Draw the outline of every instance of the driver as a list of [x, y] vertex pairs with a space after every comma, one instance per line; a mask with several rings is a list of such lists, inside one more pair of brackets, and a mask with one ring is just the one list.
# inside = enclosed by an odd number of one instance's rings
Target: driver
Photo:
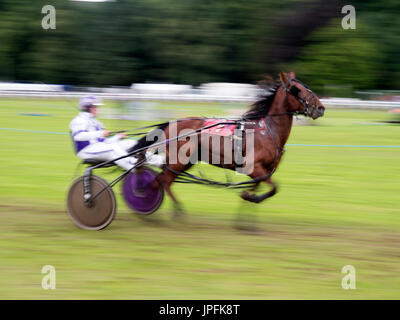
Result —
[[[70, 132], [75, 145], [75, 149], [77, 156], [83, 160], [92, 159], [102, 161], [109, 161], [128, 154], [128, 150], [137, 144], [137, 140], [125, 139], [126, 133], [119, 133], [109, 138], [111, 132], [105, 129], [101, 122], [95, 119], [98, 114], [98, 106], [104, 105], [99, 98], [92, 96], [85, 96], [80, 99], [79, 104], [80, 113], [70, 122]], [[146, 152], [146, 161], [148, 164], [160, 167], [164, 164], [164, 157], [154, 154], [150, 152]], [[126, 170], [130, 170], [136, 163], [138, 159], [132, 156], [118, 160], [114, 162], [120, 167]]]

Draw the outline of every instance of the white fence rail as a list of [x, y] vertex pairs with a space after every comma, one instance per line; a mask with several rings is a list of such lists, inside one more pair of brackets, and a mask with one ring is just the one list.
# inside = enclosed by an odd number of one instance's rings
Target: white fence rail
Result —
[[[116, 100], [131, 101], [136, 100], [181, 101], [206, 102], [225, 102], [248, 103], [254, 102], [254, 97], [248, 96], [229, 96], [211, 95], [202, 93], [182, 94], [158, 94], [154, 93], [150, 94], [136, 93], [129, 92], [128, 89], [126, 93], [84, 92], [54, 91], [34, 91], [26, 90], [22, 91], [6, 90], [0, 90], [0, 98], [35, 98], [58, 99], [77, 99], [88, 94], [93, 94], [104, 99], [111, 100]], [[394, 108], [400, 108], [400, 102], [390, 101], [383, 101], [335, 98], [321, 99], [321, 101], [327, 108], [342, 108], [365, 109], [375, 109], [388, 110]]]

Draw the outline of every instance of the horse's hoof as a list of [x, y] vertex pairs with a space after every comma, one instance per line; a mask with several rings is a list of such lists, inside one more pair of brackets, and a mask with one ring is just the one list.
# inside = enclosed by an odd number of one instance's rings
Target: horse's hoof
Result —
[[184, 217], [186, 216], [185, 212], [180, 205], [176, 205], [174, 209], [172, 218], [175, 220], [179, 221], [183, 221]]
[[236, 230], [250, 234], [257, 234], [261, 232], [261, 229], [256, 226], [252, 225], [240, 224], [236, 224], [234, 227]]
[[250, 202], [257, 203], [259, 203], [263, 200], [260, 197], [254, 194], [252, 194], [247, 191], [243, 191], [241, 195], [242, 199], [243, 199]]
[[172, 217], [172, 219], [175, 223], [182, 224], [186, 222], [186, 215], [182, 213], [177, 213], [175, 211]]
[[250, 198], [251, 198], [251, 194], [247, 191], [243, 191], [241, 195], [241, 197], [242, 199], [247, 201], [251, 201]]
[[253, 194], [251, 194], [247, 191], [243, 191], [241, 195], [241, 198], [247, 201], [254, 202], [256, 202], [256, 196]]
[[242, 232], [254, 234], [259, 232], [261, 230], [257, 225], [257, 221], [256, 216], [250, 215], [246, 215], [248, 216], [241, 217], [239, 216], [234, 223], [234, 228]]

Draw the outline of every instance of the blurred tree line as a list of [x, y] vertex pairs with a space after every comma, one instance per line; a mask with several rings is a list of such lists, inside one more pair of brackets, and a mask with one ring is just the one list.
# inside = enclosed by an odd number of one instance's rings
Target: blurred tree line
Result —
[[[400, 7], [398, 0], [387, 0], [380, 2], [369, 0], [351, 1], [357, 11], [357, 30], [344, 30], [341, 26], [341, 7], [345, 4], [340, 1], [305, 0], [229, 0], [119, 0], [101, 3], [89, 3], [64, 0], [49, 1], [35, 0], [1, 0], [0, 5], [0, 81], [26, 81], [96, 86], [115, 85], [129, 85], [135, 82], [160, 82], [197, 84], [214, 81], [254, 83], [268, 73], [274, 75], [281, 69], [286, 71], [294, 70], [299, 77], [322, 94], [326, 85], [350, 86], [355, 89], [397, 89], [400, 84], [400, 63], [399, 56], [400, 40], [398, 15]], [[57, 11], [57, 30], [45, 30], [41, 28], [42, 6], [52, 4]]]

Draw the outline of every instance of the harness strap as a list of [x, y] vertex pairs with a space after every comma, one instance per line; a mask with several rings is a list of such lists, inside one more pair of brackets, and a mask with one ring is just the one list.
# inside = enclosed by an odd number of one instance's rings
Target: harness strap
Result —
[[251, 179], [250, 181], [246, 181], [234, 183], [230, 182], [221, 182], [202, 178], [191, 174], [187, 172], [183, 172], [177, 171], [173, 169], [166, 165], [165, 167], [171, 172], [177, 176], [175, 182], [180, 183], [193, 183], [205, 185], [210, 185], [229, 188], [232, 189], [242, 189], [252, 187], [256, 185], [257, 183], [269, 178], [273, 175], [275, 169], [270, 172], [272, 173], [255, 178]]

